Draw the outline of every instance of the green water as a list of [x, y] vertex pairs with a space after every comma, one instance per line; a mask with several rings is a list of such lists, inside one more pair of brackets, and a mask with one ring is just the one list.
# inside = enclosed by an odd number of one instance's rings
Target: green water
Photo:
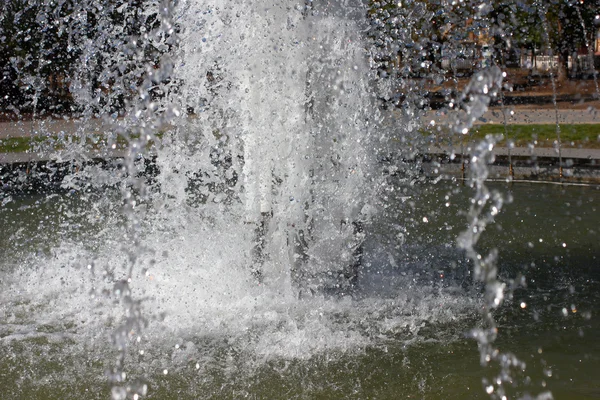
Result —
[[[514, 197], [482, 237], [479, 249], [483, 252], [492, 247], [499, 248], [500, 275], [509, 281], [522, 273], [526, 287], [517, 287], [495, 316], [499, 326], [498, 349], [511, 352], [528, 365], [525, 371], [513, 371], [513, 385], [505, 387], [511, 398], [550, 391], [556, 399], [600, 399], [600, 324], [597, 312], [600, 307], [600, 245], [598, 239], [600, 224], [600, 190], [592, 188], [517, 184], [493, 184], [493, 188]], [[172, 363], [174, 349], [157, 347], [150, 356], [142, 357], [132, 351], [127, 360], [129, 376], [143, 378], [149, 385], [149, 399], [237, 398], [284, 399], [355, 399], [378, 398], [472, 399], [489, 398], [483, 389], [482, 378], [495, 376], [496, 368], [480, 366], [476, 342], [468, 337], [468, 332], [480, 322], [476, 312], [456, 317], [454, 322], [423, 324], [416, 335], [398, 332], [354, 349], [321, 352], [302, 359], [276, 357], [265, 360], [224, 337], [206, 338], [191, 332], [188, 339], [211, 356]], [[27, 302], [15, 303], [4, 295], [0, 310], [0, 399], [49, 399], [110, 398], [110, 387], [103, 374], [116, 357], [116, 352], [100, 338], [92, 342], [79, 336], [79, 327], [69, 322], [28, 321], [41, 334], [15, 339], [11, 334], [35, 312]], [[452, 274], [468, 266], [453, 247], [456, 235], [463, 229], [470, 189], [459, 184], [443, 182], [434, 185], [408, 187], [404, 195], [412, 196], [403, 203], [397, 203], [373, 231], [379, 241], [392, 243], [398, 236], [393, 224], [405, 227], [408, 233], [393, 254], [398, 265], [428, 258], [426, 265], [419, 264], [423, 285], [446, 287], [466, 285], [463, 271], [452, 279]], [[49, 254], [62, 241], [81, 236], [81, 241], [93, 251], [104, 225], [86, 212], [93, 199], [62, 197], [50, 199], [28, 197], [15, 199], [0, 211], [0, 222], [5, 232], [19, 228], [21, 242], [3, 235], [0, 241], [3, 261], [0, 271], [3, 283], [11, 277], [16, 264], [34, 250]], [[477, 296], [478, 291], [472, 287], [464, 295]], [[437, 276], [438, 269], [448, 275], [443, 278]]]

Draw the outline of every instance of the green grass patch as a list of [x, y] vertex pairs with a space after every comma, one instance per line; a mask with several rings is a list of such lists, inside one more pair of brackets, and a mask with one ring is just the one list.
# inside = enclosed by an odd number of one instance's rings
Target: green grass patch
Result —
[[[440, 140], [449, 139], [453, 139], [454, 142], [462, 140], [467, 141], [484, 139], [487, 135], [504, 135], [499, 145], [505, 145], [507, 141], [511, 141], [517, 146], [527, 146], [532, 143], [538, 147], [552, 147], [557, 139], [557, 128], [555, 124], [517, 124], [505, 126], [501, 124], [487, 124], [483, 125], [477, 125], [472, 128], [469, 133], [465, 135], [451, 134], [446, 129], [436, 133], [429, 129], [423, 133], [427, 135], [438, 135]], [[566, 147], [587, 148], [600, 148], [600, 124], [560, 124], [560, 136], [562, 145]]]
[[[527, 146], [534, 143], [537, 147], [552, 147], [557, 137], [556, 124], [521, 124], [507, 125], [506, 129], [502, 124], [475, 125], [467, 135], [451, 134], [447, 128], [443, 128], [439, 131], [434, 131], [430, 128], [422, 131], [423, 135], [435, 135], [440, 142], [450, 139], [454, 142], [477, 140], [483, 139], [488, 135], [503, 135], [504, 137], [499, 144], [505, 145], [509, 139], [517, 146]], [[560, 126], [561, 144], [566, 147], [587, 148], [600, 148], [600, 124], [565, 124]], [[68, 143], [65, 139], [60, 140], [56, 135], [49, 137], [19, 137], [0, 139], [0, 153], [26, 152], [42, 148], [56, 151], [64, 149]], [[113, 145], [107, 142], [107, 138], [100, 135], [92, 135], [86, 139], [86, 147], [90, 150], [103, 150]], [[117, 149], [127, 149], [129, 140], [122, 136], [118, 136], [116, 142]], [[155, 136], [160, 140], [165, 133], [161, 132]], [[132, 135], [130, 139], [137, 139], [140, 135]], [[80, 139], [76, 137], [71, 138], [74, 142]]]
[[34, 139], [27, 137], [13, 137], [15, 138], [0, 139], [0, 153], [25, 152], [31, 149], [37, 144], [42, 144], [43, 142], [42, 138], [34, 138]]
[[[43, 149], [47, 151], [56, 151], [65, 149], [69, 145], [69, 140], [62, 139], [57, 136], [51, 136], [43, 137], [35, 136], [33, 137], [13, 137], [4, 139], [0, 139], [0, 153], [15, 153], [31, 151], [36, 151], [39, 149]], [[103, 150], [111, 148], [113, 143], [109, 143], [107, 137], [100, 135], [92, 135], [86, 138], [85, 146], [89, 151], [97, 150]], [[116, 149], [126, 149], [130, 140], [120, 135], [119, 135], [116, 140]], [[71, 142], [80, 142], [80, 137], [71, 136]], [[160, 140], [165, 134], [161, 132], [155, 136]], [[138, 139], [140, 135], [131, 135], [130, 139]], [[154, 142], [150, 140], [150, 146], [154, 146]]]
[[[514, 141], [518, 145], [525, 145], [537, 140], [539, 144], [553, 144], [557, 137], [557, 128], [555, 124], [510, 125], [507, 125], [506, 130], [504, 126], [499, 124], [495, 125], [489, 125], [476, 126], [473, 134], [475, 138], [483, 138], [489, 134], [503, 134], [510, 140]], [[571, 145], [589, 148], [600, 148], [600, 124], [567, 124], [563, 125], [559, 125], [561, 142], [565, 145]]]

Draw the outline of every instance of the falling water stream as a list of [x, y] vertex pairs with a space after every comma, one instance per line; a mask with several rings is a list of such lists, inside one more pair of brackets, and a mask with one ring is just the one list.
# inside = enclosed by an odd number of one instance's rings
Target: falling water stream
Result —
[[[427, 70], [437, 80], [445, 78], [427, 58], [437, 39], [425, 36], [434, 23], [425, 6], [410, 2], [396, 18], [392, 34], [376, 31], [387, 24], [360, 1], [187, 0], [134, 2], [43, 3], [34, 18], [43, 35], [58, 32], [77, 67], [69, 72], [69, 88], [75, 102], [68, 111], [58, 102], [44, 105], [50, 89], [35, 81], [60, 49], [39, 42], [38, 56], [13, 60], [32, 93], [32, 119], [45, 119], [42, 109], [82, 123], [72, 132], [61, 132], [60, 149], [50, 146], [52, 117], [31, 132], [36, 154], [70, 160], [68, 173], [51, 193], [3, 190], [0, 201], [0, 399], [111, 398], [540, 398], [592, 398], [600, 394], [596, 376], [600, 373], [598, 308], [598, 189], [487, 183], [487, 166], [497, 139], [489, 136], [472, 153], [469, 185], [425, 176], [417, 156], [425, 142], [418, 125], [427, 95], [414, 76]], [[457, 98], [450, 98], [448, 130], [465, 135], [503, 90], [505, 74], [495, 64], [480, 67]], [[393, 101], [395, 91], [403, 90], [404, 107], [380, 107]], [[403, 67], [394, 73], [389, 54], [402, 54]], [[94, 156], [112, 160], [103, 165], [88, 163]], [[10, 18], [27, 20], [26, 6]], [[475, 13], [486, 27], [486, 6]], [[400, 79], [400, 90], [388, 74]]]

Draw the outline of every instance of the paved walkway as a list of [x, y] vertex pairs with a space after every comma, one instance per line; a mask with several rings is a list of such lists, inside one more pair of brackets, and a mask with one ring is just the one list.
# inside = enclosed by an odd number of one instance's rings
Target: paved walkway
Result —
[[98, 134], [107, 134], [111, 132], [103, 125], [102, 120], [96, 119], [91, 120], [84, 124], [80, 120], [46, 119], [45, 120], [6, 122], [0, 122], [0, 139], [19, 137], [28, 137], [32, 135], [38, 135], [57, 136], [60, 134], [69, 135], [73, 135], [79, 132], [92, 132]]
[[[75, 158], [67, 153], [58, 153], [51, 155], [40, 155], [33, 153], [13, 152], [15, 153], [0, 153], [0, 165], [30, 162], [51, 161], [67, 161]], [[510, 153], [514, 157], [558, 158], [560, 156], [555, 148], [533, 148], [517, 147], [510, 149]], [[584, 160], [596, 160], [600, 161], [600, 149], [585, 149], [563, 148], [561, 154], [563, 159]], [[461, 154], [468, 155], [471, 153], [471, 148], [468, 144], [463, 147], [439, 146], [428, 146], [425, 153], [432, 154], [443, 154], [460, 156]], [[108, 159], [115, 158], [124, 158], [128, 152], [120, 150], [115, 150], [108, 153], [88, 153], [84, 155], [83, 159], [102, 158]], [[493, 153], [498, 156], [508, 156], [509, 149], [504, 147], [495, 147]]]
[[[85, 125], [75, 120], [40, 120], [36, 121], [0, 122], [0, 139], [15, 137], [27, 137], [33, 134], [57, 135], [62, 134], [66, 136], [75, 134], [79, 131], [93, 132], [97, 134], [108, 134], [109, 132], [103, 128], [102, 120], [91, 120]], [[507, 107], [507, 122], [522, 124], [543, 124], [554, 123], [556, 119], [555, 110], [513, 110]], [[596, 111], [576, 110], [559, 110], [559, 121], [563, 123], [582, 124], [598, 124], [600, 136], [600, 112]], [[0, 164], [8, 164], [22, 162], [42, 161], [73, 158], [66, 153], [54, 155], [53, 157], [39, 155], [31, 153], [0, 153]], [[510, 150], [512, 156], [559, 157], [558, 151], [553, 148], [533, 147], [535, 148], [519, 147]], [[564, 159], [585, 159], [600, 160], [600, 149], [585, 149], [563, 148], [560, 153]], [[454, 154], [460, 155], [463, 151], [468, 154], [468, 145], [461, 149], [460, 146], [453, 148], [447, 146], [441, 147], [432, 146], [428, 148], [428, 153]], [[502, 123], [503, 119], [501, 109], [496, 108], [489, 111], [483, 116], [488, 123]], [[436, 111], [431, 111], [423, 118], [424, 122], [433, 119], [438, 123], [443, 123], [449, 117]], [[111, 158], [125, 156], [123, 151], [107, 154], [100, 153], [84, 155], [88, 158], [102, 157]], [[508, 155], [509, 149], [498, 146], [494, 151], [497, 155]], [[485, 123], [478, 120], [478, 124]]]

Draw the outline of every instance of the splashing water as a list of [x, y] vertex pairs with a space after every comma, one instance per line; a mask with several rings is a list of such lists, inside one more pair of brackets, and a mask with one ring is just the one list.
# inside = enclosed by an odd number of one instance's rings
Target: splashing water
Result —
[[[389, 351], [408, 371], [433, 344], [452, 347], [470, 331], [480, 347], [481, 364], [497, 363], [501, 373], [484, 382], [484, 391], [500, 399], [511, 390], [504, 388], [525, 365], [517, 357], [493, 346], [499, 329], [493, 314], [512, 293], [498, 275], [496, 251], [484, 256], [475, 248], [487, 226], [500, 214], [505, 198], [484, 184], [495, 138], [487, 138], [473, 153], [471, 163], [473, 189], [465, 230], [464, 216], [449, 216], [443, 228], [431, 228], [441, 214], [435, 209], [441, 189], [426, 184], [416, 157], [424, 140], [416, 121], [422, 115], [427, 91], [414, 75], [429, 74], [436, 83], [446, 76], [430, 59], [439, 49], [436, 38], [418, 36], [436, 28], [434, 16], [424, 4], [408, 3], [391, 16], [389, 3], [374, 11], [360, 1], [219, 1], [183, 0], [179, 2], [147, 1], [139, 8], [135, 2], [39, 5], [41, 12], [26, 4], [12, 17], [40, 23], [39, 59], [13, 59], [29, 92], [33, 120], [39, 118], [42, 104], [53, 92], [36, 81], [55, 52], [65, 51], [80, 64], [67, 74], [74, 103], [69, 111], [55, 109], [81, 122], [75, 136], [61, 139], [64, 150], [39, 148], [74, 160], [58, 195], [2, 196], [3, 218], [17, 228], [3, 242], [0, 339], [9, 356], [1, 361], [7, 373], [0, 382], [17, 382], [10, 395], [74, 397], [78, 389], [100, 387], [108, 380], [112, 398], [178, 398], [180, 390], [190, 397], [249, 396], [311, 397], [327, 392], [333, 370], [353, 369], [341, 364], [378, 364]], [[465, 135], [503, 90], [503, 71], [496, 65], [484, 65], [452, 102], [448, 129]], [[368, 371], [341, 389], [332, 389], [332, 396], [368, 393]], [[442, 379], [434, 371], [409, 390], [422, 395]], [[478, 29], [489, 29], [489, 4], [477, 8]], [[303, 388], [303, 374], [326, 369], [313, 388]], [[301, 387], [290, 384], [288, 396], [267, 385], [286, 377]], [[397, 91], [404, 95], [403, 110], [380, 108], [380, 102], [399, 103]], [[41, 380], [36, 372], [20, 373], [19, 363], [35, 372], [37, 363], [52, 379]], [[96, 156], [117, 160], [103, 167], [88, 164]], [[50, 122], [29, 134], [51, 137]], [[459, 40], [446, 42], [446, 51], [461, 53]], [[420, 230], [457, 232], [463, 231], [456, 239]], [[66, 39], [53, 47], [46, 46], [53, 32]], [[393, 152], [399, 167], [383, 167]], [[43, 19], [44, 13], [56, 16], [56, 23]], [[430, 190], [437, 201], [424, 201]], [[450, 195], [444, 195], [445, 207], [450, 208]], [[389, 35], [377, 30], [392, 25]]]
[[[356, 22], [336, 15], [349, 12], [339, 6], [320, 12], [267, 1], [260, 4], [231, 4], [220, 7], [205, 3], [192, 2], [182, 6], [186, 10], [182, 24], [188, 28], [182, 35], [182, 67], [179, 72], [183, 83], [180, 108], [192, 109], [193, 116], [186, 116], [175, 137], [184, 132], [199, 143], [201, 162], [186, 163], [186, 174], [213, 170], [218, 163], [221, 174], [230, 175], [231, 191], [237, 193], [244, 189], [238, 200], [244, 204], [242, 222], [255, 229], [267, 230], [270, 243], [260, 244], [261, 250], [272, 257], [271, 263], [285, 266], [289, 261], [287, 254], [279, 254], [273, 250], [287, 247], [285, 242], [314, 241], [338, 249], [355, 221], [376, 190], [377, 185], [372, 165], [376, 155], [366, 149], [373, 148], [372, 130], [377, 124], [378, 112], [372, 112], [373, 96], [368, 89], [369, 74], [365, 74], [366, 52], [358, 32], [360, 28]], [[330, 268], [334, 260], [326, 257], [331, 253], [323, 249], [319, 255], [311, 255], [314, 261]], [[208, 203], [222, 203], [224, 193], [208, 193], [204, 201]], [[206, 177], [200, 179], [223, 180], [220, 176]], [[350, 221], [345, 228], [341, 227], [342, 221]], [[266, 244], [274, 249], [262, 249]], [[226, 54], [219, 50], [228, 47]], [[324, 243], [325, 237], [333, 243]], [[263, 267], [249, 266], [256, 270]]]

